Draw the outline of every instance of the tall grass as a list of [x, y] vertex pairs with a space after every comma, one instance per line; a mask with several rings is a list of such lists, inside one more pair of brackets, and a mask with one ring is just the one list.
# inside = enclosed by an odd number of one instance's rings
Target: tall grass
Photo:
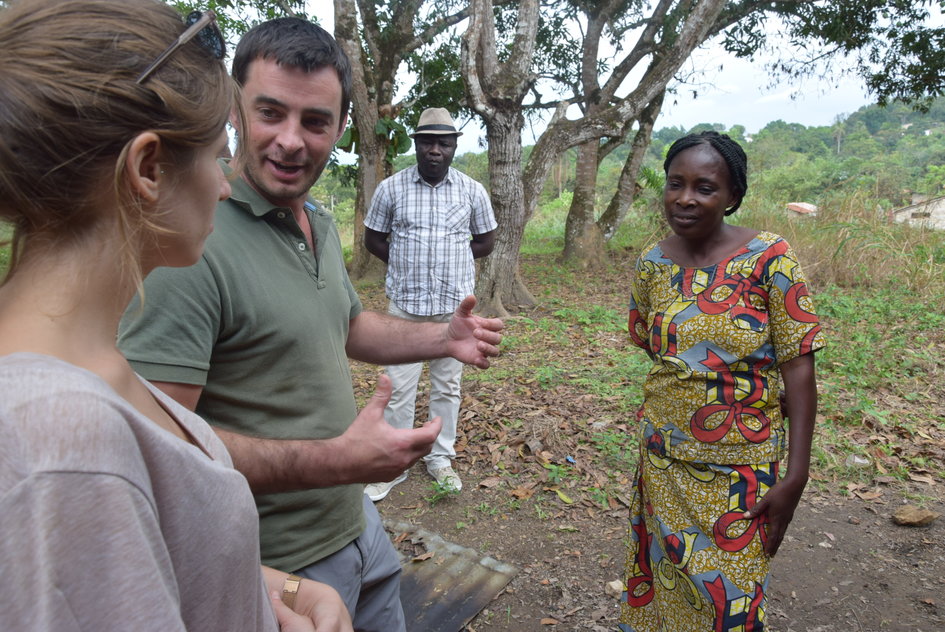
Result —
[[781, 205], [767, 201], [746, 199], [745, 210], [734, 215], [739, 223], [780, 234], [791, 243], [815, 289], [833, 286], [878, 292], [907, 293], [914, 299], [940, 311], [945, 310], [945, 231], [892, 223], [884, 212], [876, 207], [865, 192], [824, 203], [816, 217], [790, 218]]

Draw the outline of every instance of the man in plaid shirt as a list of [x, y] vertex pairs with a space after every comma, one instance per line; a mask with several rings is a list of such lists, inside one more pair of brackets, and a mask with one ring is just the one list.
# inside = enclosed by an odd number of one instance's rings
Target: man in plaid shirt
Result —
[[[387, 264], [386, 293], [389, 299], [389, 313], [409, 320], [447, 322], [464, 297], [473, 293], [475, 282], [474, 259], [488, 255], [493, 250], [496, 222], [488, 195], [482, 185], [450, 166], [457, 146], [458, 132], [448, 111], [442, 108], [431, 108], [422, 113], [414, 135], [417, 165], [396, 173], [378, 186], [365, 219], [365, 247]], [[444, 488], [459, 492], [463, 484], [452, 467], [460, 400], [462, 364], [450, 357], [429, 361], [431, 389], [429, 401], [430, 418], [442, 417], [442, 429], [430, 453], [424, 459], [429, 474]], [[415, 399], [423, 363], [387, 366], [393, 385], [392, 396], [384, 417], [393, 427], [406, 429], [414, 427]], [[407, 477], [405, 472], [391, 482], [367, 485], [365, 492], [376, 503]]]

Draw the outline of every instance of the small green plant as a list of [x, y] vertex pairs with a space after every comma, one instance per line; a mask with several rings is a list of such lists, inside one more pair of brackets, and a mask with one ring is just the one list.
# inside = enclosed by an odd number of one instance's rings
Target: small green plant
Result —
[[596, 504], [605, 509], [609, 509], [609, 494], [604, 490], [598, 487], [592, 487], [589, 491], [592, 500]]
[[589, 309], [577, 308], [566, 308], [555, 311], [553, 315], [569, 323], [581, 325], [586, 334], [600, 331], [627, 332], [627, 319], [626, 314], [600, 305], [595, 305]]
[[604, 460], [605, 464], [617, 471], [632, 472], [636, 465], [636, 445], [637, 437], [632, 433], [610, 429], [591, 435], [591, 441]]
[[559, 484], [565, 480], [570, 474], [570, 468], [568, 466], [548, 463], [542, 465], [548, 472], [548, 481], [554, 484]]
[[924, 494], [912, 492], [907, 490], [903, 492], [903, 496], [913, 504], [921, 508], [924, 508], [935, 503], [936, 499], [935, 497]]
[[497, 508], [484, 501], [476, 507], [476, 510], [483, 514], [488, 515], [495, 515], [499, 512]]
[[439, 502], [447, 498], [456, 496], [461, 492], [450, 485], [443, 485], [436, 481], [431, 481], [430, 486], [431, 494], [424, 499], [432, 506], [434, 506]]

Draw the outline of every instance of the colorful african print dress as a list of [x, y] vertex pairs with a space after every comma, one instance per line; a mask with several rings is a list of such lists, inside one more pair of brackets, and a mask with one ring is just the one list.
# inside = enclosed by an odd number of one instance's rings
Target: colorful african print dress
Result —
[[644, 386], [645, 404], [640, 410], [641, 456], [632, 501], [625, 601], [622, 605], [621, 630], [638, 632], [759, 631], [764, 629], [769, 561], [763, 550], [766, 534], [763, 516], [750, 522], [740, 517], [777, 481], [778, 462], [786, 452], [786, 435], [779, 403], [779, 365], [825, 345], [801, 269], [788, 243], [778, 236], [764, 231], [719, 264], [702, 268], [683, 268], [670, 261], [656, 244], [638, 260], [630, 302], [629, 330], [632, 341], [647, 351], [654, 363]]

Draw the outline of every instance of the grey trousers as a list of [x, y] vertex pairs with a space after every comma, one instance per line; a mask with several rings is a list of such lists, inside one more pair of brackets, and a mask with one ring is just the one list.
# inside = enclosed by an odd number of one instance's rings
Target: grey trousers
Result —
[[405, 632], [405, 621], [400, 598], [400, 583], [401, 567], [396, 553], [375, 506], [366, 495], [363, 496], [366, 528], [358, 538], [337, 552], [295, 572], [299, 576], [329, 584], [339, 592], [351, 615], [356, 632]]

